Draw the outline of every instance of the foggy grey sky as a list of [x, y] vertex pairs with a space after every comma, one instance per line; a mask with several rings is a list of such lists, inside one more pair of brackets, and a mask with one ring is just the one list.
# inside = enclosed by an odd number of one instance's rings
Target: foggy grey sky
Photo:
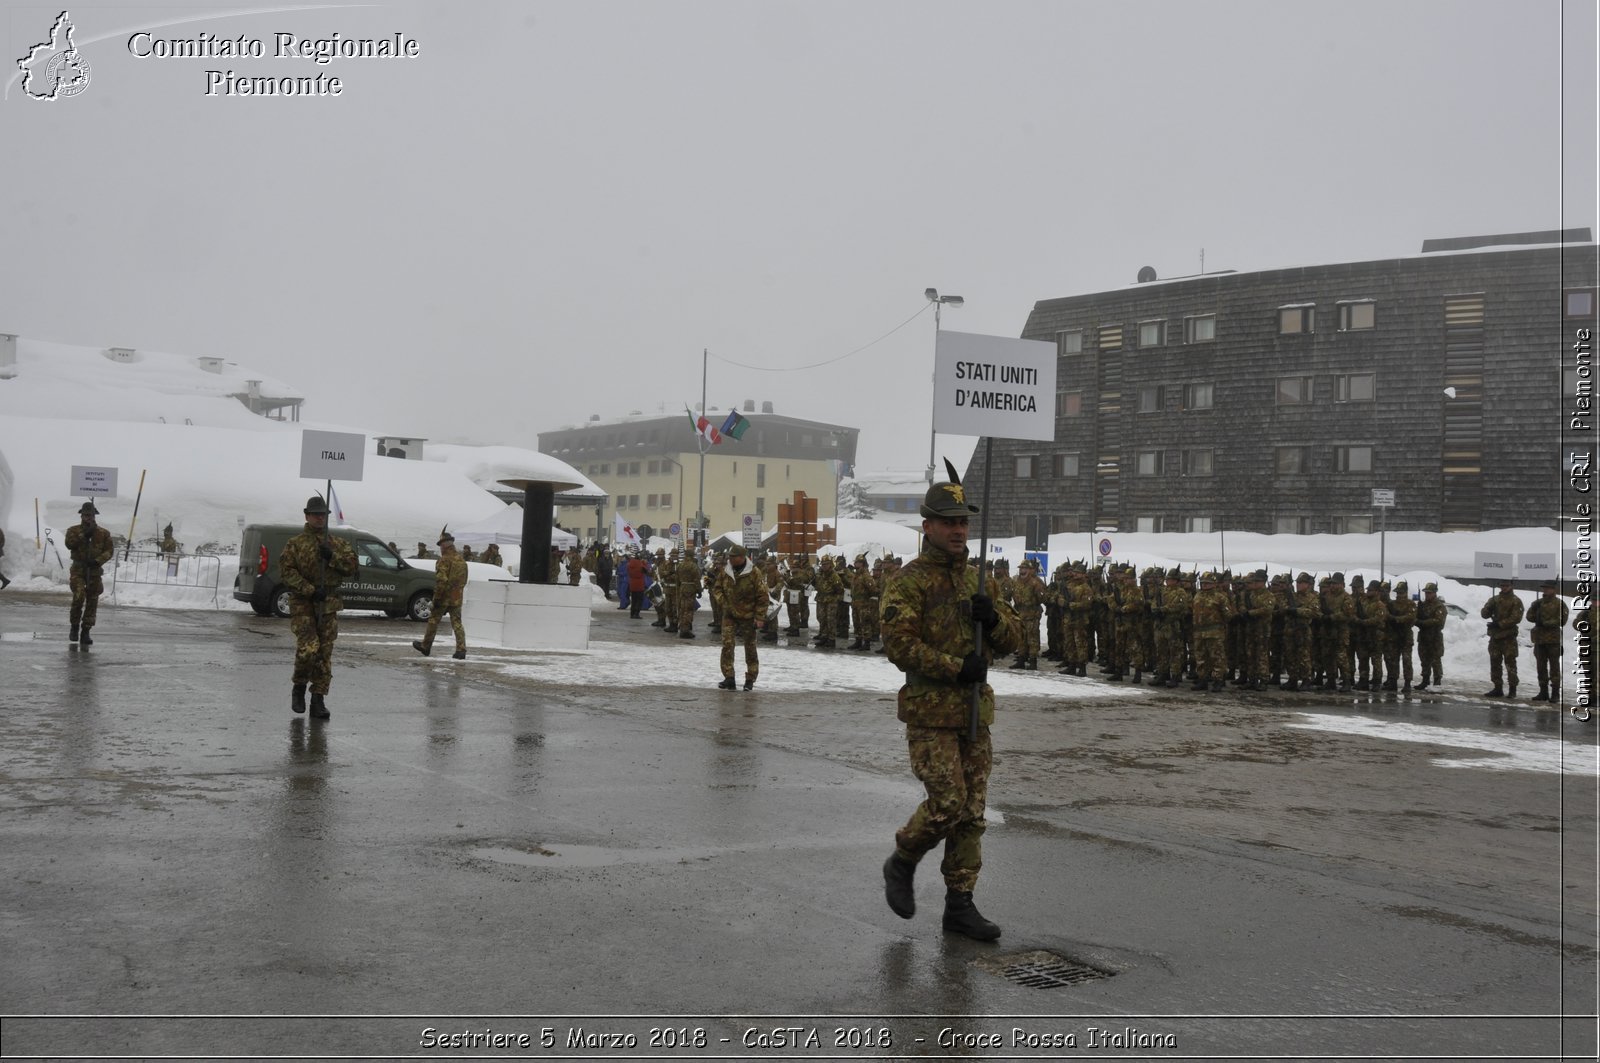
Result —
[[[304, 416], [447, 440], [534, 446], [539, 430], [699, 400], [702, 348], [710, 350], [710, 405], [772, 399], [781, 413], [861, 427], [860, 468], [920, 468], [927, 459], [934, 321], [931, 308], [883, 342], [838, 361], [924, 309], [927, 286], [967, 299], [943, 314], [946, 329], [1016, 337], [1035, 301], [1129, 284], [1143, 264], [1172, 275], [1226, 270], [1415, 255], [1424, 238], [1596, 225], [1595, 6], [1568, 0], [1387, 0], [1383, 2], [877, 2], [873, 0], [379, 3], [230, 16], [271, 6], [185, 3], [69, 7], [93, 80], [81, 95], [46, 103], [24, 98], [13, 75], [17, 58], [46, 35], [61, 6], [5, 3], [0, 203], [0, 330], [58, 342], [224, 356], [296, 384], [310, 396]], [[420, 41], [420, 59], [272, 59], [277, 31], [308, 37], [408, 35]], [[267, 59], [135, 59], [126, 44], [138, 29], [162, 38], [245, 35], [266, 41]], [[339, 98], [207, 98], [207, 68], [251, 76], [340, 76]]]

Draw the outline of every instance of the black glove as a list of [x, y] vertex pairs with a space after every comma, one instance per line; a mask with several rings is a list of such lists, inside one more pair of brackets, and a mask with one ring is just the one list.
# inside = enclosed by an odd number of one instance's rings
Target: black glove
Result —
[[332, 560], [334, 556], [334, 552], [330, 542], [324, 541], [319, 545], [318, 552], [320, 557], [324, 562], [328, 562]]
[[963, 684], [973, 684], [980, 683], [985, 680], [988, 667], [987, 662], [982, 654], [973, 651], [965, 656], [960, 670], [956, 677], [956, 682]]
[[328, 591], [324, 588], [320, 587], [313, 591], [310, 597], [311, 601], [318, 603], [325, 602], [328, 596]]
[[999, 623], [999, 617], [992, 598], [984, 594], [974, 594], [971, 599], [971, 611], [974, 622], [982, 626], [985, 634], [991, 633]]

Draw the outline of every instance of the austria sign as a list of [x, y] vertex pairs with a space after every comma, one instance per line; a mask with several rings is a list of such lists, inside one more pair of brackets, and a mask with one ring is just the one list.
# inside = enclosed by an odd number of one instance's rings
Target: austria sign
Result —
[[983, 437], [1052, 441], [1055, 437], [1056, 349], [1054, 343], [947, 331], [939, 331], [936, 350], [933, 429], [938, 432]]

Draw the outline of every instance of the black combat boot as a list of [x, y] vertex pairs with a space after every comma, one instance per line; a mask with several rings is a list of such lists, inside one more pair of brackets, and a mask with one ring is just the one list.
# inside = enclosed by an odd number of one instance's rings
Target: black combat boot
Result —
[[[81, 646], [87, 646], [92, 645], [93, 640], [90, 636], [90, 626], [82, 626], [78, 641]], [[1514, 685], [1512, 689], [1514, 696]]]
[[1136, 668], [1130, 682], [1135, 685], [1142, 685], [1142, 670]]
[[79, 641], [80, 635], [80, 626], [74, 625], [70, 627], [69, 636], [69, 642], [75, 643]]
[[414, 640], [411, 644], [415, 650], [425, 656], [431, 656], [431, 647], [419, 640]]
[[731, 691], [737, 689], [737, 683], [732, 675], [723, 678], [717, 688]]
[[1289, 692], [1298, 692], [1300, 688], [1299, 681], [1295, 679], [1290, 679], [1283, 689]]
[[1488, 698], [1500, 698], [1505, 696], [1500, 684], [1496, 684], [1493, 688], [1481, 696]]
[[1033, 671], [1037, 671], [1038, 667], [1038, 659], [1036, 658], [1029, 658], [1027, 665], [1027, 670]]
[[1419, 692], [1425, 691], [1429, 689], [1429, 683], [1427, 678], [1423, 678], [1419, 684], [1414, 688]]
[[660, 628], [664, 628], [666, 625], [665, 621], [661, 619], [656, 619], [658, 620], [652, 622], [650, 626]]
[[1253, 680], [1249, 684], [1249, 689], [1256, 691], [1265, 691], [1265, 682], [1261, 679], [1258, 678]]
[[1025, 670], [1027, 666], [1027, 658], [1023, 655], [1018, 655], [1015, 659], [1010, 668], [1014, 670]]
[[915, 863], [905, 860], [895, 853], [888, 858], [883, 866], [883, 873], [885, 885], [885, 898], [892, 911], [904, 919], [911, 919], [915, 913], [913, 882], [916, 867]]
[[[1508, 682], [1506, 696], [1509, 698], [1516, 698], [1517, 686], [1517, 681], [1513, 680]], [[89, 641], [87, 628], [86, 627], [81, 641], [86, 645]]]
[[1190, 690], [1197, 692], [1206, 692], [1209, 688], [1207, 682], [1202, 679], [1197, 679], [1192, 686]]
[[1398, 682], [1396, 678], [1391, 678], [1382, 685], [1382, 690], [1394, 692], [1398, 690]]
[[291, 705], [292, 711], [297, 714], [302, 714], [306, 712], [306, 684], [299, 683], [293, 685]]
[[680, 630], [679, 635], [679, 639], [695, 639], [696, 637], [694, 633], [690, 630]]
[[679, 627], [676, 623], [665, 626], [665, 632], [669, 634], [677, 634], [679, 631]]
[[325, 703], [323, 694], [313, 692], [310, 701], [310, 716], [315, 719], [327, 719], [332, 716]]
[[467, 656], [465, 649], [458, 649], [452, 653], [452, 658], [456, 660], [465, 660]]
[[993, 941], [1001, 937], [1001, 928], [981, 915], [974, 905], [971, 893], [951, 890], [947, 892], [942, 926], [945, 931], [958, 933], [978, 941]]
[[1402, 684], [1401, 692], [1407, 694], [1411, 693], [1412, 689], [1412, 684], [1409, 680]]
[[1216, 693], [1223, 692], [1224, 688], [1223, 682], [1218, 680], [1213, 680], [1210, 685], [1211, 692]]
[[755, 682], [755, 677], [747, 674], [744, 680], [743, 687], [743, 691], [749, 691], [753, 689]]
[[1550, 701], [1547, 685], [1542, 684], [1539, 693], [1533, 696], [1530, 700], [1535, 702]]

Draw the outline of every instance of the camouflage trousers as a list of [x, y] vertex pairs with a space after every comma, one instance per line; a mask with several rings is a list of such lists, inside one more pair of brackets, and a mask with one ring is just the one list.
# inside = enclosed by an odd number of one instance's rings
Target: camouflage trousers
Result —
[[1111, 665], [1122, 672], [1128, 669], [1141, 670], [1145, 667], [1140, 628], [1137, 620], [1126, 620], [1120, 619], [1115, 623]]
[[945, 850], [940, 870], [949, 891], [972, 892], [982, 865], [981, 840], [987, 825], [984, 818], [988, 779], [993, 762], [989, 728], [980, 726], [976, 742], [968, 739], [966, 729], [932, 728], [908, 724], [906, 729], [910, 762], [914, 774], [924, 786], [927, 796], [896, 835], [897, 854], [914, 863], [943, 840]]
[[[809, 622], [809, 604], [806, 596], [801, 596], [800, 601], [787, 603], [788, 628], [798, 630], [805, 629]], [[787, 602], [787, 591], [784, 598]]]
[[1413, 682], [1412, 638], [1399, 639], [1391, 637], [1386, 641], [1384, 658], [1389, 680], [1393, 683], [1399, 677], [1407, 686]]
[[1291, 681], [1304, 682], [1309, 680], [1313, 672], [1313, 643], [1310, 622], [1287, 624], [1284, 630], [1284, 641], [1283, 662], [1284, 670]]
[[687, 632], [692, 633], [696, 616], [698, 597], [692, 592], [679, 592], [676, 610], [677, 623], [680, 633]]
[[855, 627], [858, 638], [869, 643], [879, 637], [878, 599], [869, 599], [865, 601], [856, 601], [852, 603]]
[[1030, 660], [1038, 658], [1040, 648], [1040, 628], [1041, 610], [1036, 608], [1031, 610], [1018, 610], [1018, 616], [1022, 631], [1023, 643], [1021, 652], [1024, 658]]
[[1420, 666], [1420, 675], [1423, 682], [1437, 685], [1442, 679], [1443, 635], [1431, 636], [1419, 635], [1417, 639], [1417, 649]]
[[1090, 653], [1089, 640], [1089, 624], [1087, 620], [1068, 616], [1064, 621], [1062, 635], [1062, 650], [1064, 663], [1079, 665], [1088, 663]]
[[1513, 687], [1518, 683], [1518, 659], [1519, 649], [1517, 640], [1514, 634], [1508, 638], [1491, 638], [1489, 644], [1489, 653], [1491, 680], [1495, 688], [1502, 688], [1502, 677]]
[[456, 651], [466, 652], [466, 640], [464, 626], [460, 615], [461, 605], [441, 606], [436, 602], [427, 623], [422, 644], [431, 649], [442, 615], [446, 613], [450, 616]]
[[817, 600], [817, 614], [819, 637], [827, 639], [835, 638], [837, 633], [838, 601], [830, 598], [823, 598], [819, 596]]
[[721, 633], [720, 671], [725, 678], [732, 678], [734, 674], [734, 647], [736, 641], [742, 641], [744, 648], [745, 674], [747, 680], [752, 680], [758, 675], [759, 669], [756, 643], [757, 631], [754, 620], [738, 620], [725, 615]]
[[1197, 629], [1193, 635], [1194, 650], [1197, 678], [1202, 681], [1222, 682], [1227, 670], [1227, 635], [1220, 627], [1215, 630], [1207, 631]]
[[293, 677], [294, 684], [309, 684], [312, 693], [328, 694], [331, 684], [331, 661], [338, 630], [337, 612], [326, 613], [321, 618], [320, 628], [312, 612], [306, 608], [295, 608], [291, 610], [290, 627], [296, 641]]
[[72, 627], [92, 628], [96, 624], [98, 600], [103, 592], [103, 579], [98, 575], [87, 582], [75, 565], [70, 576], [70, 585], [72, 596], [69, 618]]
[[1181, 677], [1185, 674], [1186, 648], [1181, 625], [1160, 624], [1155, 628], [1155, 657], [1153, 667], [1160, 677], [1176, 679]]
[[1332, 683], [1337, 680], [1341, 685], [1348, 685], [1354, 678], [1354, 662], [1348, 625], [1332, 625], [1323, 634], [1323, 674], [1325, 682]]
[[1245, 626], [1243, 657], [1241, 663], [1244, 678], [1264, 681], [1271, 676], [1270, 647], [1270, 625], [1254, 617]]
[[1547, 644], [1535, 644], [1533, 648], [1538, 680], [1542, 692], [1548, 690], [1553, 694], [1561, 688], [1561, 660], [1563, 649], [1562, 643], [1558, 641]]

